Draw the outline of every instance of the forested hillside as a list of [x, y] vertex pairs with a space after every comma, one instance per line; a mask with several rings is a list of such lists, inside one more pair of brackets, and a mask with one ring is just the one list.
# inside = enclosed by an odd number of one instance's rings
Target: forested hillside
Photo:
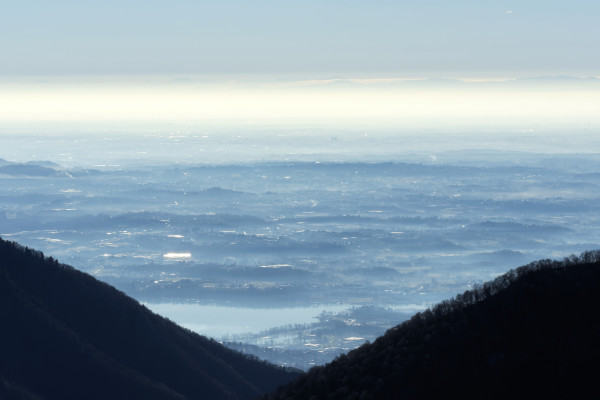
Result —
[[496, 279], [441, 303], [394, 328], [371, 344], [366, 344], [324, 366], [311, 369], [309, 373], [264, 399], [336, 399], [495, 398], [587, 398], [597, 391], [596, 381], [600, 370], [600, 312], [600, 252], [587, 252], [578, 257], [573, 256], [560, 261], [543, 260], [512, 270]]
[[3, 322], [0, 331], [0, 399], [250, 399], [298, 376], [292, 373], [225, 348], [216, 342], [191, 332], [155, 314], [114, 288], [86, 274], [46, 257], [40, 252], [0, 239], [0, 314]]
[[[263, 399], [378, 399], [456, 397], [577, 397], [594, 388], [600, 353], [600, 315], [595, 308], [600, 301], [600, 252], [588, 252], [559, 261], [543, 260], [512, 270], [496, 279], [441, 303], [388, 331], [384, 336], [321, 367], [317, 367]], [[241, 355], [158, 316], [112, 287], [36, 251], [0, 239], [0, 312], [2, 316], [0, 341], [0, 399], [175, 399], [196, 398], [219, 399], [249, 399], [271, 391], [298, 375]]]

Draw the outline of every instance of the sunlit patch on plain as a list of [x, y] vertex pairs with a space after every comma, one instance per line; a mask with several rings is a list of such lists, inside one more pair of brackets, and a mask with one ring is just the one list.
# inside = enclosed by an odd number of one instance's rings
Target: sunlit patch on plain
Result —
[[166, 259], [187, 259], [191, 258], [191, 253], [185, 252], [171, 252], [163, 254], [163, 257]]

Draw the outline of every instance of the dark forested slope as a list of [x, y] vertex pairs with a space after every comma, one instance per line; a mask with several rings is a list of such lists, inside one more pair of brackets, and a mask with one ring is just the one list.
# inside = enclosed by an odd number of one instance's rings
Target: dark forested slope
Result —
[[326, 366], [313, 368], [299, 379], [264, 398], [271, 399], [345, 399], [463, 398], [594, 398], [598, 393], [596, 384], [600, 369], [600, 252], [590, 252], [558, 262], [547, 260], [536, 262], [509, 272], [494, 280], [416, 315], [408, 321], [392, 329], [375, 341], [338, 358]]
[[0, 399], [249, 399], [271, 390], [297, 376], [269, 364], [252, 359], [226, 348], [215, 342], [184, 329], [150, 311], [122, 293], [90, 276], [44, 256], [39, 252], [0, 239]]

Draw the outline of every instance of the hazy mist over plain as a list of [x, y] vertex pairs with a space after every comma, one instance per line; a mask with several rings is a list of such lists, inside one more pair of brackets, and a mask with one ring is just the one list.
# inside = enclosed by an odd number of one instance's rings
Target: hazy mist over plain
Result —
[[594, 152], [600, 120], [597, 110], [600, 103], [600, 79], [568, 77], [472, 81], [452, 79], [363, 79], [263, 80], [270, 77], [231, 76], [180, 78], [164, 77], [53, 77], [40, 83], [28, 78], [5, 78], [0, 98], [2, 105], [0, 136], [6, 156], [13, 161], [50, 160], [73, 166], [121, 163], [128, 160], [144, 160], [151, 163], [180, 162], [236, 162], [284, 160], [344, 161], [359, 160], [393, 160], [400, 155], [413, 156], [460, 149], [488, 149], [543, 152]]
[[191, 329], [245, 346], [244, 350], [278, 363], [306, 369], [375, 337], [416, 311], [533, 259], [562, 256], [598, 247], [600, 116], [599, 2], [526, 0], [515, 4], [502, 1], [285, 1], [106, 1], [94, 3], [65, 0], [51, 1], [5, 1], [0, 18], [0, 236], [38, 249], [110, 283]]

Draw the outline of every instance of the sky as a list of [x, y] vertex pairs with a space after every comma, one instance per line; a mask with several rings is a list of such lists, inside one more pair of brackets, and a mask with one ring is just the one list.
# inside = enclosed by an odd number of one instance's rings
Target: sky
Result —
[[249, 1], [135, 0], [75, 1], [3, 0], [0, 16], [0, 47], [2, 51], [1, 75], [163, 74], [216, 73], [257, 74], [388, 74], [408, 76], [447, 76], [460, 77], [479, 76], [512, 77], [526, 75], [599, 75], [600, 55], [598, 51], [600, 3], [592, 0], [521, 0], [517, 2], [481, 0], [420, 0], [416, 1], [382, 0], [257, 0]]
[[[581, 95], [579, 89], [547, 95], [529, 91], [525, 95], [472, 92], [459, 88], [452, 94], [429, 87], [413, 88], [391, 94], [385, 85], [403, 80], [431, 78], [461, 79], [469, 81], [513, 79], [541, 76], [600, 76], [600, 53], [597, 49], [600, 37], [600, 2], [589, 0], [554, 1], [432, 0], [407, 1], [371, 0], [253, 0], [191, 1], [185, 0], [107, 0], [99, 2], [75, 1], [2, 0], [0, 23], [0, 121], [91, 120], [145, 120], [264, 119], [274, 115], [284, 118], [426, 118], [435, 115], [484, 118], [497, 110], [508, 113], [554, 116], [556, 109], [569, 108], [571, 114], [582, 108], [587, 119], [599, 95]], [[330, 84], [349, 81], [355, 79], [351, 95], [347, 86]], [[322, 87], [310, 93], [305, 87]]]

